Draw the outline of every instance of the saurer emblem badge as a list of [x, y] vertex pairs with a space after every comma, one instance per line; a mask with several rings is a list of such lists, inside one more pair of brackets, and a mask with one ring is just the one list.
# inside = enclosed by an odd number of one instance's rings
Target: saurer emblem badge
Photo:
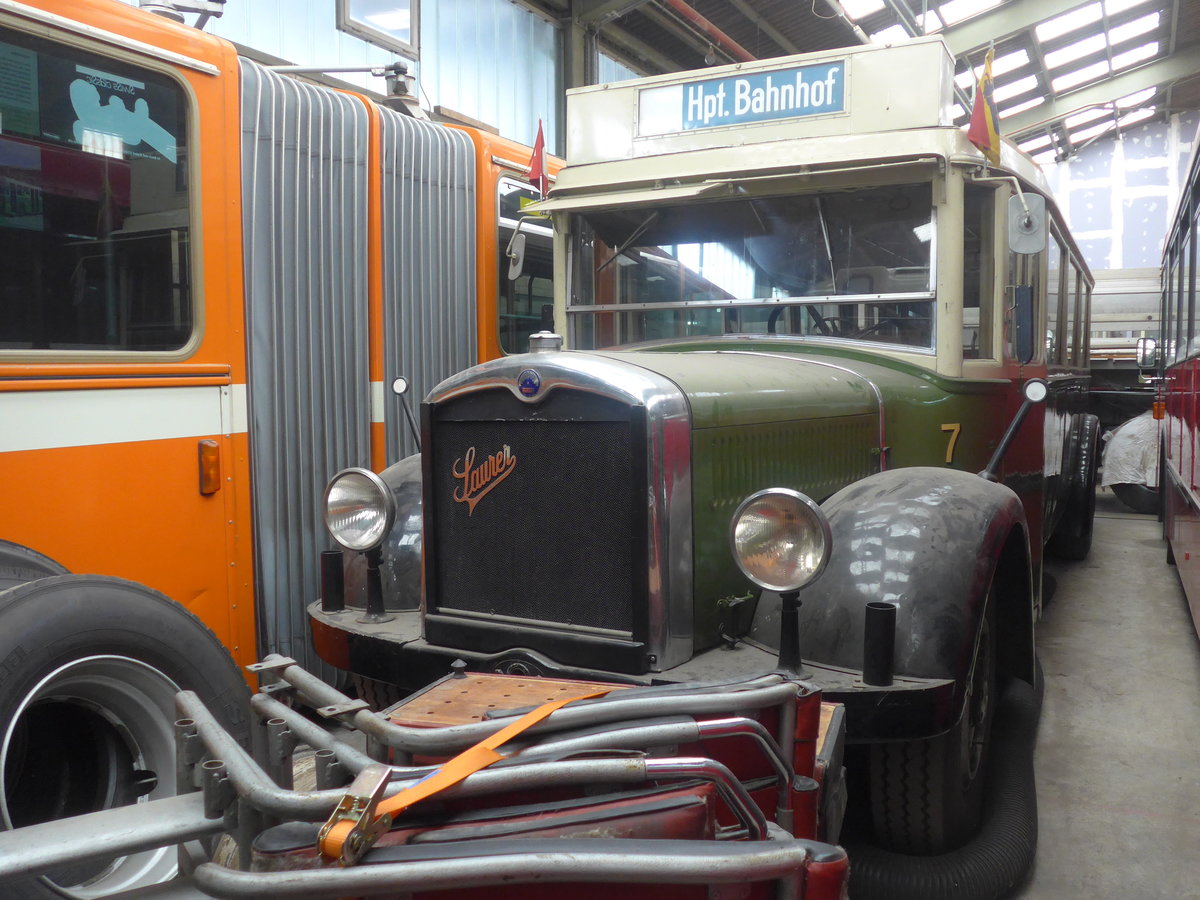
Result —
[[470, 447], [462, 458], [457, 459], [452, 466], [452, 475], [460, 481], [460, 486], [453, 491], [453, 499], [457, 502], [467, 504], [468, 515], [472, 514], [479, 501], [510, 475], [517, 465], [517, 459], [507, 444], [502, 450], [484, 457], [476, 466], [476, 447]]

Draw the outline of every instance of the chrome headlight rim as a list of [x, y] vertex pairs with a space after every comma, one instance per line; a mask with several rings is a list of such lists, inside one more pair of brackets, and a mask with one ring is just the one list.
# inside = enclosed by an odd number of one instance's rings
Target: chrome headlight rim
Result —
[[[731, 520], [729, 535], [730, 548], [735, 561], [742, 574], [754, 584], [762, 589], [780, 593], [797, 591], [812, 583], [821, 575], [828, 563], [832, 547], [832, 530], [827, 516], [817, 503], [801, 492], [790, 488], [767, 488], [751, 494], [740, 503]], [[798, 514], [797, 520], [810, 538], [815, 538], [819, 551], [819, 557], [814, 564], [806, 568], [790, 580], [769, 580], [758, 571], [747, 564], [738, 537], [739, 528], [748, 513], [765, 500], [777, 501], [781, 498], [790, 503]]]
[[[339, 545], [353, 551], [366, 552], [379, 548], [392, 529], [396, 515], [394, 498], [390, 489], [377, 473], [363, 467], [348, 467], [335, 474], [327, 484], [323, 497], [323, 519], [326, 529]], [[330, 504], [331, 497], [345, 478], [363, 478], [379, 500], [378, 507], [364, 505], [360, 509], [378, 514], [375, 522], [363, 531], [363, 536], [357, 539], [348, 537], [345, 530], [339, 526]]]

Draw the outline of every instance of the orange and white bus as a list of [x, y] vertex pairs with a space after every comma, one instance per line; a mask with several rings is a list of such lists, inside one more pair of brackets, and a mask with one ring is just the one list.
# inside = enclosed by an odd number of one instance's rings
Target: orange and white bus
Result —
[[[432, 124], [356, 94], [296, 80], [244, 59], [223, 39], [112, 0], [0, 0], [0, 545], [0, 811], [8, 828], [175, 791], [169, 723], [175, 689], [194, 688], [245, 734], [241, 666], [274, 651], [313, 665], [304, 612], [327, 538], [320, 523], [320, 497], [329, 474], [349, 465], [382, 467], [415, 449], [400, 406], [383, 387], [404, 374], [417, 396], [458, 369], [518, 347], [515, 322], [549, 293], [549, 236], [533, 226], [521, 281], [508, 284], [503, 254], [514, 224], [507, 211], [528, 185], [530, 149], [487, 133]], [[107, 766], [104, 787], [52, 804], [31, 774], [93, 772]], [[176, 861], [153, 854], [78, 876], [98, 884], [158, 879]]]

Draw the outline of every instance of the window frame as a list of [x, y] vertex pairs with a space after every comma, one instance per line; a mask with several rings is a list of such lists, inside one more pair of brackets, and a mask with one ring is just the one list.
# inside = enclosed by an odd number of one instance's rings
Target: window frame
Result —
[[64, 53], [80, 52], [155, 74], [172, 84], [184, 106], [183, 119], [186, 124], [186, 140], [178, 144], [179, 163], [176, 171], [177, 183], [187, 191], [187, 223], [183, 258], [188, 271], [187, 289], [190, 295], [190, 327], [187, 340], [177, 347], [165, 349], [51, 347], [47, 348], [0, 348], [0, 364], [31, 362], [40, 364], [85, 363], [122, 364], [184, 361], [195, 355], [203, 344], [207, 325], [206, 280], [204, 270], [204, 242], [200, 224], [204, 203], [201, 173], [202, 162], [199, 143], [200, 125], [200, 105], [195, 89], [180, 67], [209, 75], [218, 73], [216, 67], [189, 57], [168, 57], [155, 52], [156, 48], [138, 46], [135, 50], [120, 42], [97, 41], [90, 33], [70, 29], [45, 31], [28, 27], [28, 23], [0, 16], [0, 25], [12, 32], [60, 47]]
[[336, 26], [339, 30], [370, 43], [398, 53], [414, 61], [420, 60], [420, 38], [419, 34], [420, 14], [420, 0], [407, 0], [410, 16], [410, 42], [405, 42], [392, 34], [355, 17], [351, 9], [352, 0], [336, 0]]

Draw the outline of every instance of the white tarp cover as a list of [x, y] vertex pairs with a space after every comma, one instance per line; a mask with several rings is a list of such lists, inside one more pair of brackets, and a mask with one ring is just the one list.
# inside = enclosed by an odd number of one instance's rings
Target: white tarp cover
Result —
[[1121, 424], [1108, 435], [1103, 454], [1102, 486], [1110, 486], [1114, 484], [1143, 484], [1156, 489], [1159, 478], [1159, 422], [1154, 419], [1151, 412], [1147, 411]]

